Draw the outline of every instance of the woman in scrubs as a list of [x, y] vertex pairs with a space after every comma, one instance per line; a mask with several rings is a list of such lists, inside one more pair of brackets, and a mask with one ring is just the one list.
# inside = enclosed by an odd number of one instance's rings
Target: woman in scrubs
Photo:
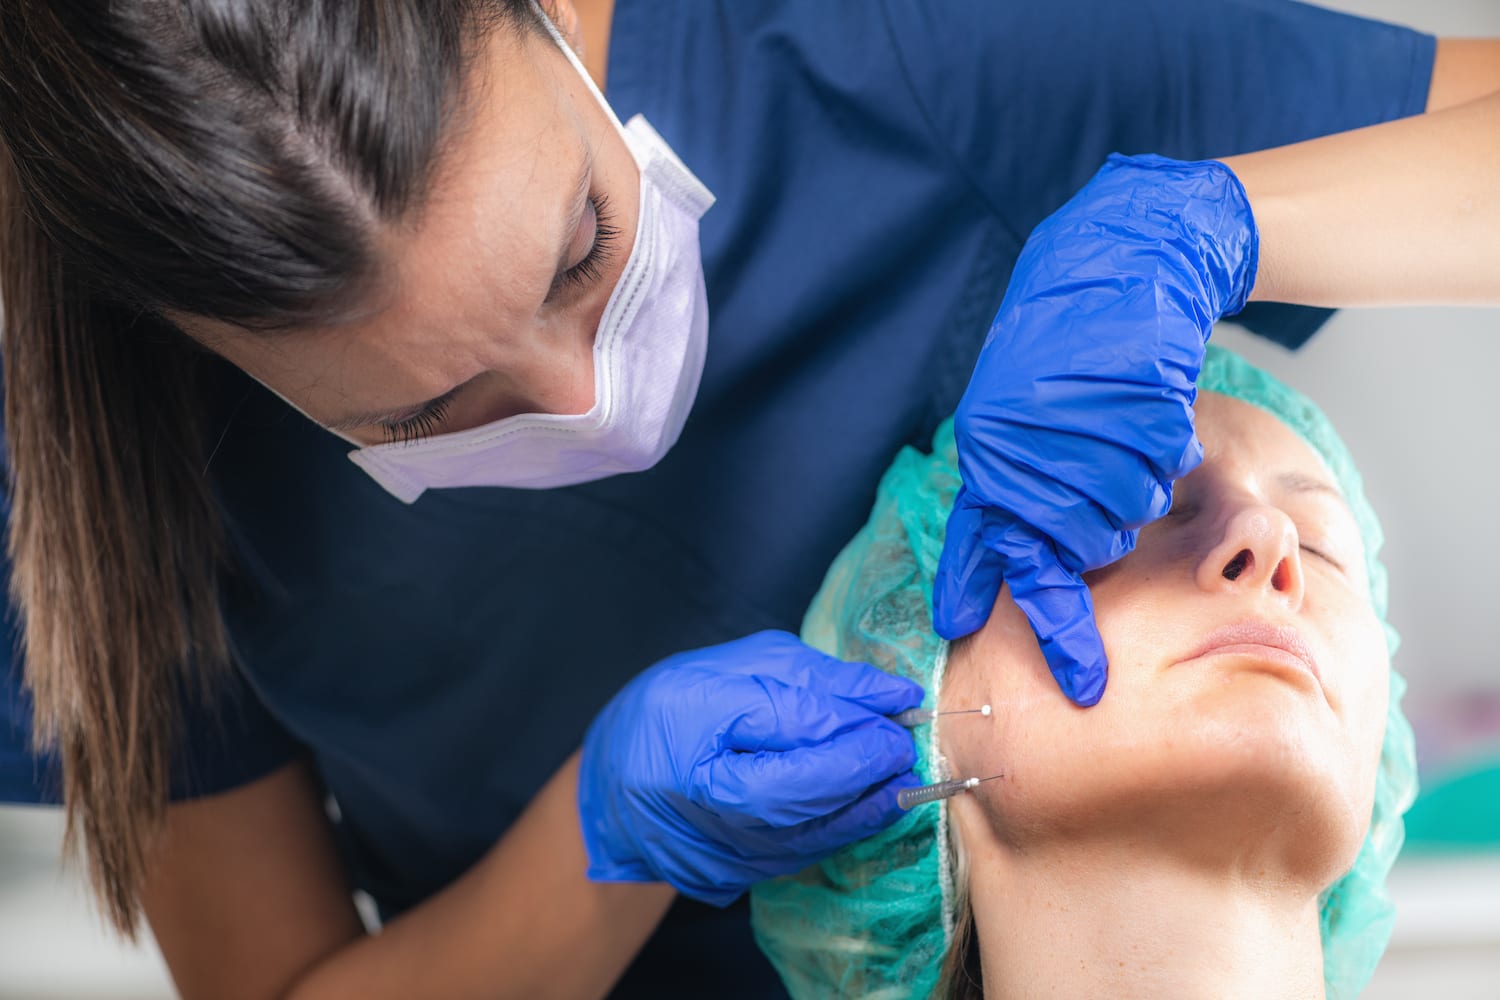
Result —
[[[921, 701], [916, 686], [822, 657], [776, 629], [794, 628], [830, 558], [860, 524], [889, 456], [958, 407], [965, 485], [935, 596], [940, 631], [977, 629], [1003, 580], [1031, 619], [1058, 682], [1081, 705], [1101, 696], [1105, 669], [1080, 572], [1123, 554], [1197, 458], [1189, 405], [1209, 323], [1255, 298], [1320, 304], [1494, 297], [1497, 51], [1286, 3], [1068, 0], [1042, 5], [696, 3], [438, 0], [19, 3], [0, 12], [5, 418], [13, 623], [21, 647], [0, 700], [0, 795], [18, 801], [67, 801], [107, 913], [127, 929], [143, 908], [184, 996], [778, 995], [736, 900], [752, 881], [792, 870], [891, 822], [914, 755], [890, 716]], [[1247, 306], [1243, 322], [1290, 345], [1310, 336], [1317, 319]], [[1057, 394], [1011, 399], [990, 373], [1020, 365]], [[368, 935], [349, 891], [367, 892], [385, 925]], [[1366, 131], [1220, 162], [1206, 160], [1367, 127]], [[1116, 159], [1059, 211], [1114, 150], [1162, 155]]]

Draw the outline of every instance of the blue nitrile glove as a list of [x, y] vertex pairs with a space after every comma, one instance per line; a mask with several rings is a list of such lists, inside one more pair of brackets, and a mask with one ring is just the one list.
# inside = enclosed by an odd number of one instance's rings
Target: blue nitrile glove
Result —
[[578, 797], [590, 879], [598, 881], [666, 881], [688, 897], [727, 906], [754, 882], [802, 869], [848, 843], [873, 835], [899, 818], [897, 791], [921, 784], [911, 771], [916, 754], [911, 733], [885, 717], [921, 704], [922, 687], [869, 666], [830, 658], [784, 632], [767, 631], [722, 645], [672, 656], [639, 675], [607, 705], [588, 730], [582, 749]]
[[961, 482], [934, 586], [935, 630], [953, 640], [985, 624], [1003, 581], [1035, 630], [1049, 667], [1064, 692], [1079, 705], [1094, 705], [1104, 691], [1108, 669], [1082, 574], [1120, 559], [1134, 547], [1138, 529], [1170, 510], [1173, 482], [1202, 461], [1190, 410], [1213, 321], [1242, 308], [1256, 276], [1259, 236], [1241, 183], [1223, 164], [1116, 154], [1074, 198], [1036, 228], [1025, 246], [955, 418]]

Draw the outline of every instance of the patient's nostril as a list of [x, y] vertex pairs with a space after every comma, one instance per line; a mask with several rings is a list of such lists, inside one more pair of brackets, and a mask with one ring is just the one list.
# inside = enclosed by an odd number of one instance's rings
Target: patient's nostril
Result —
[[1242, 549], [1234, 557], [1222, 570], [1223, 577], [1233, 582], [1253, 564], [1253, 555], [1249, 549]]

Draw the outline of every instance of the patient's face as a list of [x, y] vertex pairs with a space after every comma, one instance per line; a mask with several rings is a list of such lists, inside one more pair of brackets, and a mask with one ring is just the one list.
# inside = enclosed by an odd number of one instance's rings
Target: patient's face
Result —
[[954, 650], [941, 696], [945, 709], [994, 705], [993, 720], [971, 715], [943, 720], [940, 741], [956, 777], [1006, 775], [953, 802], [964, 839], [982, 835], [1019, 848], [1057, 838], [1119, 838], [1120, 832], [1204, 860], [1239, 840], [1284, 853], [1287, 863], [1326, 885], [1351, 864], [1368, 826], [1387, 704], [1389, 664], [1382, 628], [1369, 602], [1362, 542], [1355, 522], [1320, 457], [1272, 415], [1242, 402], [1205, 392], [1195, 410], [1206, 457], [1201, 467], [1178, 483], [1171, 515], [1143, 530], [1131, 556], [1088, 577], [1110, 666], [1108, 688], [1097, 707], [1078, 710], [1057, 690], [1024, 617], [1004, 594], [985, 629]]

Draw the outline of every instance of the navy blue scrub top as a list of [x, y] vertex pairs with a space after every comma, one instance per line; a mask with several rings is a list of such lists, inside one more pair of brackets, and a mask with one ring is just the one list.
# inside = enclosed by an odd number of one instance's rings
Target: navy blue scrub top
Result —
[[[701, 224], [712, 333], [701, 391], [679, 445], [652, 471], [545, 493], [486, 488], [428, 492], [411, 508], [393, 499], [344, 457], [348, 448], [239, 375], [227, 373], [209, 438], [223, 438], [211, 465], [240, 556], [225, 599], [239, 666], [216, 723], [192, 716], [176, 787], [183, 796], [228, 789], [305, 754], [340, 807], [339, 836], [352, 879], [391, 917], [441, 889], [489, 849], [579, 743], [592, 716], [636, 673], [665, 655], [771, 627], [794, 630], [833, 557], [865, 520], [878, 478], [901, 445], [924, 442], [955, 406], [1026, 234], [1086, 181], [1111, 151], [1205, 158], [1270, 147], [1423, 111], [1435, 52], [1431, 36], [1279, 0], [1146, 0], [749, 2], [742, 0], [616, 0], [607, 95], [623, 120], [641, 111], [719, 198]], [[759, 997], [784, 995], [751, 941], [744, 902], [726, 911], [679, 901], [615, 995]], [[56, 801], [55, 763], [27, 752], [29, 710], [14, 663], [0, 692], [0, 799]], [[1284, 306], [1246, 310], [1241, 321], [1292, 347], [1311, 334], [1325, 314]]]

